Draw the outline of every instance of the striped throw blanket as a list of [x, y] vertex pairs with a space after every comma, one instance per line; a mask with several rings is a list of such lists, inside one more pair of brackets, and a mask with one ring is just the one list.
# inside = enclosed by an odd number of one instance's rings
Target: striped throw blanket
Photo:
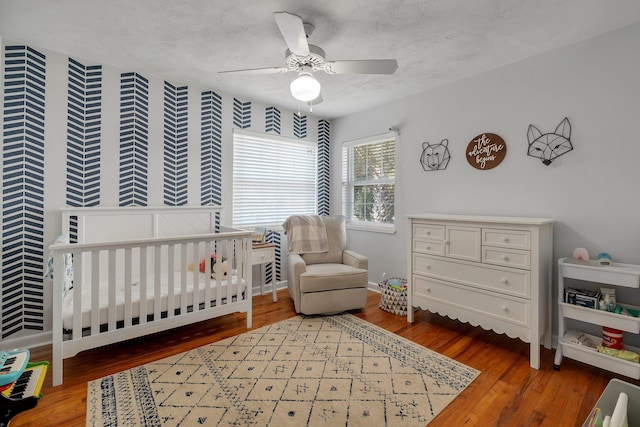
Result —
[[314, 253], [323, 253], [328, 252], [328, 241], [325, 226], [322, 217], [317, 215], [292, 215], [282, 224], [289, 241], [289, 253], [295, 254]]

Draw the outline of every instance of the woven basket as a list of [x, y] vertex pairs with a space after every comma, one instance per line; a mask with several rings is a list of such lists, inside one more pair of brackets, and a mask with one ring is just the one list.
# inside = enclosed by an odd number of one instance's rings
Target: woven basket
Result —
[[[381, 299], [379, 305], [380, 308], [396, 315], [407, 315], [407, 288], [399, 289], [388, 286], [388, 281], [392, 279], [388, 279], [379, 283], [381, 294]], [[392, 278], [404, 284], [406, 284], [406, 280], [399, 278]]]

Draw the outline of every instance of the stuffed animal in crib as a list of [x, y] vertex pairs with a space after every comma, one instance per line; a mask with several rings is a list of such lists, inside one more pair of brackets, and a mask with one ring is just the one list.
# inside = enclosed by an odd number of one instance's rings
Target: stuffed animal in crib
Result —
[[[228, 268], [227, 270], [228, 264], [226, 258], [222, 256], [222, 262], [218, 263], [216, 258], [217, 258], [215, 254], [212, 254], [210, 260], [210, 269], [212, 278], [217, 278], [218, 274], [223, 279], [227, 278]], [[199, 271], [204, 274], [205, 271], [205, 259], [202, 259], [199, 264]]]

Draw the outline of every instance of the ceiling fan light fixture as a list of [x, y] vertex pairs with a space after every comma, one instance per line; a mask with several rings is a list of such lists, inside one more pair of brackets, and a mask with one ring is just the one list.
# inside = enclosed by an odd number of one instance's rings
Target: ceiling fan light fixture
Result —
[[290, 87], [291, 93], [294, 98], [302, 102], [309, 102], [317, 98], [320, 94], [321, 86], [317, 79], [309, 72], [300, 72], [297, 78], [291, 82]]

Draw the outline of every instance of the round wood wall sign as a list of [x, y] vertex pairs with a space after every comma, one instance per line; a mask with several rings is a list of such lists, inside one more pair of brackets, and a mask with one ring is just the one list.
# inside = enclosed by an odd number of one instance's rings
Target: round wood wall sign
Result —
[[486, 170], [494, 168], [501, 163], [505, 156], [507, 149], [506, 144], [500, 136], [492, 133], [483, 133], [473, 138], [469, 143], [466, 150], [468, 163], [475, 168], [481, 170]]

